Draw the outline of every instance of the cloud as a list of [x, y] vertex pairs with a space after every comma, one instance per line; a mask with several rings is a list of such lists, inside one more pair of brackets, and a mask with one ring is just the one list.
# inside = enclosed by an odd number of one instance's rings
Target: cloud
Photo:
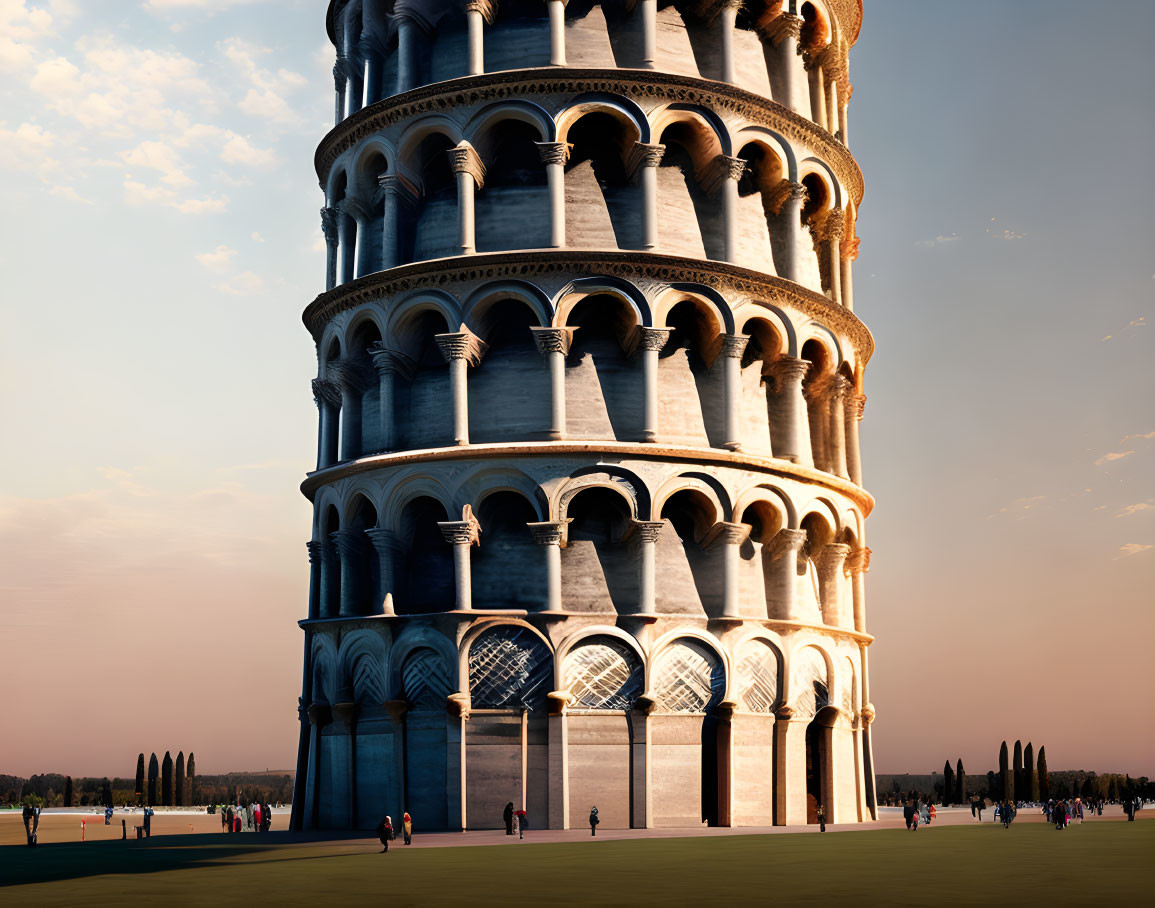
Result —
[[269, 49], [246, 42], [238, 38], [231, 38], [218, 45], [223, 54], [249, 84], [248, 90], [237, 106], [240, 111], [251, 117], [262, 118], [280, 126], [294, 127], [302, 124], [304, 119], [285, 96], [291, 92], [308, 84], [308, 80], [298, 73], [282, 68], [274, 72], [259, 65], [256, 59], [270, 53]]
[[213, 285], [214, 289], [229, 295], [242, 296], [254, 294], [261, 291], [265, 284], [263, 278], [251, 271], [245, 271], [230, 278], [224, 282]]
[[195, 181], [183, 171], [186, 166], [177, 153], [171, 146], [164, 142], [150, 140], [142, 142], [133, 149], [121, 153], [121, 158], [130, 165], [152, 169], [162, 173], [161, 182], [173, 187], [191, 186]]
[[1013, 231], [1005, 228], [1002, 234], [994, 234], [996, 239], [1012, 241], [1025, 238], [1026, 234]]
[[34, 61], [37, 41], [54, 33], [53, 15], [42, 7], [29, 7], [24, 0], [0, 0], [0, 72], [13, 73], [30, 68]]
[[1120, 517], [1129, 516], [1136, 513], [1147, 510], [1155, 510], [1155, 499], [1149, 499], [1145, 502], [1140, 502], [1126, 506], [1115, 516]]
[[1093, 462], [1095, 466], [1101, 466], [1107, 463], [1117, 461], [1127, 457], [1135, 453], [1134, 449], [1120, 452], [1110, 452], [1102, 456]]
[[228, 196], [222, 195], [215, 195], [204, 198], [196, 198], [183, 200], [172, 205], [178, 211], [185, 214], [203, 214], [222, 213], [228, 210], [230, 200]]
[[1143, 434], [1130, 434], [1123, 437], [1122, 441], [1125, 442], [1131, 439], [1155, 439], [1155, 431], [1154, 431]]
[[258, 243], [265, 243], [265, 240], [259, 232], [255, 231], [251, 235], [252, 240]]
[[48, 176], [59, 168], [59, 161], [50, 157], [48, 153], [57, 143], [57, 137], [39, 125], [25, 122], [21, 124], [13, 130], [6, 129], [4, 121], [0, 121], [0, 169], [34, 173], [43, 181], [48, 182]]
[[928, 248], [932, 248], [941, 245], [957, 241], [961, 238], [955, 233], [948, 235], [941, 234], [930, 240], [915, 241], [915, 245], [919, 247]]
[[[1146, 327], [1147, 323], [1146, 318], [1142, 316], [1134, 319], [1120, 330], [1120, 334], [1133, 328], [1140, 327]], [[1105, 341], [1112, 339], [1113, 335], [1108, 335], [1101, 339]]]
[[150, 186], [134, 179], [131, 175], [126, 175], [123, 185], [125, 203], [131, 206], [142, 206], [157, 204], [173, 208], [181, 213], [190, 214], [222, 213], [228, 209], [229, 197], [221, 195], [214, 195], [204, 198], [181, 199], [173, 189], [160, 185]]
[[229, 270], [233, 257], [237, 254], [236, 250], [222, 244], [217, 246], [212, 252], [203, 253], [195, 256], [196, 261], [208, 270], [218, 273], [224, 273]]
[[48, 190], [51, 196], [57, 197], [86, 204], [93, 204], [92, 200], [83, 197], [78, 193], [74, 187], [66, 185], [54, 185]]
[[1154, 546], [1147, 544], [1142, 544], [1132, 543], [1121, 546], [1119, 550], [1119, 555], [1113, 560], [1118, 560], [1139, 554], [1150, 549]]
[[156, 13], [187, 10], [192, 11], [203, 11], [212, 13], [228, 9], [235, 6], [252, 5], [258, 3], [265, 2], [265, 0], [146, 0], [141, 6], [146, 10]]
[[233, 133], [221, 150], [220, 159], [224, 162], [230, 164], [238, 164], [261, 168], [270, 166], [276, 162], [276, 154], [270, 149], [263, 149], [253, 146], [246, 138]]
[[1028, 511], [1036, 508], [1042, 501], [1046, 500], [1046, 496], [1042, 495], [1023, 497], [1014, 500], [1006, 506], [1002, 507], [996, 512], [987, 516], [987, 519], [1006, 513]]

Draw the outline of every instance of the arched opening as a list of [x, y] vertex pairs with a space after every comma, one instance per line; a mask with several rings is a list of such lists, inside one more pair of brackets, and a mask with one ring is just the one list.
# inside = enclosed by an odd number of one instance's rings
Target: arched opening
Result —
[[388, 173], [388, 164], [383, 154], [375, 151], [362, 163], [358, 180], [363, 188], [362, 194], [365, 199], [363, 206], [366, 210], [368, 218], [358, 239], [358, 275], [362, 275], [379, 271], [383, 269], [383, 258], [384, 200], [383, 195], [379, 190], [381, 177]]
[[534, 544], [526, 524], [536, 520], [536, 512], [528, 501], [518, 492], [500, 491], [489, 495], [480, 503], [477, 515], [481, 529], [481, 545], [473, 551], [471, 566], [473, 607], [480, 609], [519, 609], [534, 610], [542, 604], [546, 583], [544, 560], [540, 548]]
[[478, 147], [484, 149], [483, 157], [486, 168], [484, 187], [476, 197], [475, 206], [477, 248], [479, 252], [542, 248], [550, 246], [550, 206], [545, 169], [537, 145], [542, 139], [537, 127], [519, 120], [507, 119], [497, 123], [477, 140]]
[[435, 341], [436, 335], [448, 332], [449, 328], [444, 315], [435, 309], [424, 309], [412, 315], [393, 331], [398, 350], [408, 358], [408, 369], [394, 375], [394, 401], [396, 426], [401, 448], [412, 449], [443, 446], [451, 443], [453, 431], [448, 364]]
[[626, 355], [624, 347], [636, 321], [635, 312], [620, 299], [606, 295], [596, 295], [584, 299], [576, 305], [566, 320], [566, 325], [576, 328], [566, 364], [566, 397], [579, 405], [566, 408], [566, 433], [573, 438], [631, 440], [640, 437], [642, 428], [641, 376], [639, 366]]
[[749, 603], [749, 614], [754, 617], [767, 618], [776, 617], [784, 612], [784, 587], [787, 582], [794, 582], [794, 578], [781, 578], [781, 560], [776, 558], [771, 545], [784, 524], [779, 510], [768, 501], [760, 500], [747, 506], [741, 516], [741, 522], [752, 527], [748, 537], [741, 547], [740, 581], [744, 603]]
[[438, 523], [448, 520], [445, 508], [439, 501], [428, 497], [418, 497], [407, 503], [401, 513], [398, 537], [406, 549], [397, 560], [395, 608], [399, 614], [428, 614], [452, 610], [455, 600], [455, 579], [451, 547], [445, 540]]
[[721, 563], [715, 552], [702, 548], [707, 535], [718, 518], [715, 504], [699, 489], [683, 489], [670, 496], [662, 505], [660, 519], [670, 522], [660, 535], [655, 551], [657, 608], [658, 612], [717, 616], [721, 614]]
[[662, 437], [670, 442], [697, 446], [722, 444], [724, 431], [724, 383], [721, 364], [717, 357], [721, 342], [717, 319], [709, 309], [699, 301], [687, 299], [674, 305], [665, 318], [665, 324], [672, 331], [659, 356], [658, 373], [658, 419]]
[[789, 215], [783, 214], [785, 169], [778, 155], [762, 143], [750, 142], [738, 154], [747, 164], [739, 183], [739, 230], [738, 263], [755, 269], [774, 274], [782, 273], [791, 253], [786, 240], [789, 235], [782, 220]]
[[657, 174], [659, 209], [659, 247], [665, 253], [718, 260], [723, 258], [721, 241], [722, 231], [720, 205], [706, 195], [696, 176], [705, 166], [701, 149], [705, 138], [699, 133], [706, 128], [699, 123], [681, 121], [672, 124], [663, 131], [659, 141], [666, 147]]
[[736, 708], [731, 725], [732, 789], [742, 795], [734, 799], [733, 822], [737, 825], [772, 825], [774, 820], [775, 743], [774, 738], [775, 722], [774, 713], [778, 705], [782, 660], [780, 652], [765, 640], [755, 639], [744, 642], [736, 653]]
[[788, 403], [780, 393], [772, 374], [773, 362], [784, 353], [785, 346], [778, 330], [765, 319], [749, 319], [740, 330], [749, 337], [741, 362], [741, 383], [740, 436], [745, 449], [774, 456], [774, 438], [785, 439], [787, 421], [789, 417]]
[[348, 414], [348, 418], [359, 418], [360, 424], [358, 434], [360, 443], [355, 454], [360, 455], [381, 450], [384, 436], [382, 420], [392, 414], [382, 414], [379, 383], [369, 349], [381, 341], [381, 333], [372, 319], [364, 319], [358, 326], [349, 342], [344, 366], [347, 380], [355, 383], [357, 403], [354, 413]]
[[321, 618], [333, 618], [339, 615], [342, 577], [342, 567], [334, 536], [340, 531], [340, 519], [336, 507], [330, 505], [325, 510], [321, 525], [321, 535], [323, 550], [320, 614]]
[[830, 714], [829, 673], [824, 656], [813, 647], [805, 647], [794, 658], [795, 665], [793, 670], [795, 710], [796, 718], [811, 720], [806, 729], [805, 765], [807, 824], [818, 823], [818, 807], [822, 805], [827, 822], [833, 822], [831, 793], [828, 781], [830, 770], [830, 725], [838, 713]]
[[429, 647], [417, 647], [406, 656], [401, 667], [402, 696], [407, 706], [402, 725], [403, 740], [399, 749], [403, 756], [402, 775], [404, 782], [402, 813], [407, 809], [414, 817], [422, 817], [429, 829], [443, 829], [449, 826], [447, 795], [447, 720], [446, 709], [449, 695], [458, 688], [454, 680], [456, 674], [437, 651]]
[[807, 535], [798, 559], [799, 573], [806, 578], [804, 582], [805, 593], [799, 597], [798, 608], [802, 618], [816, 624], [823, 624], [823, 604], [828, 594], [824, 587], [821, 566], [821, 560], [826, 546], [833, 542], [834, 532], [828, 521], [819, 513], [810, 513], [801, 521], [801, 528]]
[[346, 522], [346, 546], [349, 554], [343, 559], [343, 569], [349, 572], [349, 578], [343, 577], [343, 586], [347, 586], [349, 590], [345, 611], [351, 615], [367, 615], [381, 613], [381, 602], [374, 602], [380, 587], [379, 559], [365, 531], [376, 527], [378, 520], [376, 508], [366, 497], [359, 494]]
[[636, 140], [636, 127], [632, 135], [618, 118], [603, 112], [592, 112], [584, 115], [571, 126], [565, 140], [573, 145], [565, 170], [566, 220], [566, 241], [570, 247], [595, 249], [640, 248], [642, 240], [641, 217], [642, 199], [640, 186], [629, 182], [625, 161], [628, 150]]
[[816, 469], [832, 472], [832, 454], [829, 436], [829, 403], [828, 394], [833, 368], [831, 358], [825, 346], [817, 340], [811, 339], [804, 343], [800, 357], [811, 364], [803, 381], [803, 392], [806, 402], [813, 463]]
[[448, 137], [440, 133], [433, 133], [422, 140], [414, 153], [412, 164], [420, 179], [421, 193], [412, 216], [414, 231], [410, 261], [421, 261], [455, 255], [459, 250], [458, 221], [458, 204], [456, 182], [448, 153], [453, 144]]
[[330, 196], [329, 205], [337, 211], [336, 215], [339, 241], [337, 276], [338, 283], [348, 282], [355, 278], [357, 237], [357, 222], [347, 210], [348, 178], [347, 172], [343, 171], [336, 176]]
[[551, 413], [551, 395], [548, 363], [536, 347], [531, 328], [538, 325], [537, 316], [524, 301], [505, 298], [486, 308], [479, 334], [489, 348], [480, 363], [471, 370], [468, 383], [470, 427], [470, 438], [474, 443], [537, 440], [548, 438]]
[[608, 604], [619, 612], [628, 614], [636, 612], [639, 592], [638, 583], [638, 562], [626, 539], [632, 514], [621, 494], [603, 487], [591, 487], [578, 492], [568, 503], [565, 514], [570, 519], [567, 545], [561, 550], [563, 602], [566, 611], [606, 612]]
[[469, 828], [499, 828], [503, 823], [503, 810], [508, 802], [546, 826], [549, 775], [547, 694], [551, 691], [554, 679], [552, 651], [535, 632], [521, 625], [500, 625], [483, 631], [469, 646], [468, 665], [471, 712], [469, 722], [465, 724], [466, 756], [467, 821]]
[[[830, 28], [823, 13], [812, 3], [806, 1], [799, 11], [803, 21], [798, 44], [805, 60], [812, 60], [819, 55], [832, 36]], [[822, 128], [829, 128], [828, 115], [824, 93], [823, 74], [819, 66], [811, 64], [809, 74], [811, 119]]]
[[828, 295], [831, 291], [831, 276], [829, 266], [829, 256], [823, 254], [825, 247], [826, 220], [832, 207], [832, 196], [824, 180], [814, 173], [804, 175], [801, 181], [806, 190], [807, 196], [802, 208], [802, 225], [809, 230], [812, 242], [813, 259], [805, 262], [803, 266], [804, 275], [808, 272], [812, 279], [802, 281]]
[[[567, 717], [571, 828], [584, 825], [591, 805], [599, 808], [600, 825], [605, 828], [625, 828], [635, 825], [633, 817], [635, 758], [644, 759], [644, 753], [635, 755], [636, 723], [646, 721], [632, 714], [636, 700], [644, 691], [644, 668], [633, 648], [611, 635], [585, 638], [566, 655], [562, 667], [564, 686], [570, 693]], [[644, 742], [637, 748], [644, 750]]]
[[652, 794], [654, 821], [656, 826], [697, 826], [703, 822], [711, 826], [718, 825], [720, 810], [719, 797], [718, 718], [712, 713], [724, 695], [726, 683], [724, 664], [715, 652], [697, 640], [681, 638], [662, 650], [655, 659], [651, 672], [651, 687], [657, 701], [650, 717], [650, 733], [659, 747], [654, 747], [651, 754], [651, 776], [664, 781]]

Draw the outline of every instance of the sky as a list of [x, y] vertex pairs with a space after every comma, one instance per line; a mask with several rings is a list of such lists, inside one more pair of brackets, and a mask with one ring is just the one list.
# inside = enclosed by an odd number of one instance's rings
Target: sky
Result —
[[[0, 325], [0, 688], [7, 693], [0, 773], [132, 774], [137, 752], [195, 751], [201, 773], [293, 766], [311, 507], [296, 489], [315, 458], [314, 350], [299, 313], [322, 287], [324, 265], [313, 149], [332, 123], [332, 58], [321, 0], [0, 0]], [[1155, 679], [1155, 382], [1153, 375], [1155, 64], [1148, 51], [1155, 4], [1113, 4], [1114, 29], [1099, 26], [1078, 2], [926, 3], [867, 0], [860, 41], [851, 54], [850, 145], [865, 174], [854, 307], [876, 336], [862, 436], [865, 483], [878, 502], [866, 528], [873, 558], [867, 586], [876, 769], [927, 773], [961, 757], [971, 775], [995, 768], [1002, 739], [1046, 746], [1049, 766], [1155, 776], [1155, 724], [1148, 698]]]

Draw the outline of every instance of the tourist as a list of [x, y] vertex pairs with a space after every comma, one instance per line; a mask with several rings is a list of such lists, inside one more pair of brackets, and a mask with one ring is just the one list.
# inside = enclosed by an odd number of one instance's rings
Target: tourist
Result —
[[984, 800], [980, 798], [977, 802], [978, 821], [981, 823], [982, 818], [982, 812], [984, 808]]
[[929, 825], [931, 816], [930, 813], [930, 805], [926, 803], [923, 803], [920, 810], [920, 822], [924, 825]]
[[937, 812], [934, 804], [930, 804], [929, 807], [927, 822], [928, 825], [937, 818]]
[[219, 807], [221, 818], [222, 831], [230, 831], [229, 826], [226, 806], [222, 804]]
[[403, 830], [404, 844], [407, 846], [411, 844], [412, 840], [412, 818], [407, 810], [403, 815]]
[[272, 811], [271, 806], [266, 803], [262, 811], [263, 823], [263, 831], [267, 832], [271, 829], [272, 815]]
[[254, 832], [260, 832], [262, 828], [262, 812], [260, 803], [258, 802], [253, 805]]
[[1049, 800], [1044, 804], [1042, 809], [1048, 823], [1052, 821], [1052, 817], [1054, 806], [1053, 800]]
[[[920, 820], [920, 811], [918, 802], [915, 801], [912, 808], [912, 818], [910, 827], [912, 831], [917, 831]], [[820, 814], [820, 822], [822, 818]]]
[[1063, 801], [1061, 798], [1056, 804], [1053, 811], [1053, 819], [1055, 826], [1055, 828], [1061, 830], [1065, 826], [1063, 818], [1065, 810], [1065, 806]]
[[598, 809], [595, 805], [591, 810], [589, 817], [589, 823], [591, 830], [591, 836], [596, 836], [596, 828], [600, 821], [598, 813]]
[[977, 800], [971, 800], [971, 808], [972, 818], [976, 817]]
[[31, 847], [36, 844], [36, 835], [34, 821], [34, 808], [29, 805], [24, 805], [22, 812], [22, 817], [26, 832], [27, 845]]
[[509, 802], [504, 809], [503, 814], [503, 818], [507, 835], [513, 835], [513, 820], [514, 812], [513, 803]]
[[517, 826], [519, 833], [519, 838], [524, 838], [524, 833], [528, 828], [528, 824], [526, 811], [523, 808], [515, 812], [517, 820]]
[[147, 805], [144, 809], [144, 834], [146, 838], [150, 838], [151, 832], [151, 819], [154, 813], [154, 811], [151, 805]]
[[389, 842], [393, 837], [393, 827], [391, 817], [386, 815], [377, 828], [377, 834], [383, 846], [382, 853], [386, 853], [389, 848]]
[[222, 804], [222, 813], [225, 826], [227, 832], [232, 833], [233, 831], [233, 808], [230, 806], [226, 807]]
[[1009, 828], [1016, 812], [1010, 801], [1004, 800], [1001, 805], [1001, 816], [1004, 828]]
[[914, 813], [914, 808], [909, 801], [904, 799], [903, 802], [903, 814], [907, 829], [911, 829]]
[[521, 837], [520, 833], [520, 829], [518, 811], [515, 810], [512, 817], [512, 827], [513, 833]]

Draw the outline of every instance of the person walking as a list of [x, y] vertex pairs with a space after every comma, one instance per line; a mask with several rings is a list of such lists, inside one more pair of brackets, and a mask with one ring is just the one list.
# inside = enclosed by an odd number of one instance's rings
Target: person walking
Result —
[[144, 809], [144, 835], [146, 838], [150, 838], [151, 832], [151, 819], [154, 813], [154, 811], [151, 805], [146, 805]]
[[980, 798], [977, 802], [977, 807], [978, 819], [981, 824], [982, 818], [982, 812], [984, 808], [984, 800]]
[[226, 806], [222, 804], [219, 808], [221, 817], [221, 821], [222, 831], [230, 831], [229, 826]]
[[589, 823], [591, 830], [591, 836], [596, 836], [596, 829], [600, 821], [597, 807], [593, 805], [589, 817]]
[[509, 802], [504, 809], [503, 814], [503, 818], [507, 835], [513, 835], [513, 818], [514, 812], [513, 803]]
[[524, 833], [528, 827], [526, 811], [524, 809], [515, 810], [515, 824], [518, 831], [519, 840], [524, 838]]
[[377, 834], [383, 846], [382, 853], [386, 853], [389, 849], [389, 843], [393, 836], [394, 831], [390, 815], [386, 815], [377, 828]]
[[412, 839], [412, 819], [410, 814], [406, 811], [403, 815], [403, 836], [405, 846], [411, 845]]
[[253, 805], [253, 810], [254, 830], [259, 833], [262, 829], [262, 811], [260, 803], [258, 802]]
[[914, 813], [914, 808], [908, 800], [903, 800], [903, 814], [906, 826], [908, 830], [912, 828], [912, 825]]

